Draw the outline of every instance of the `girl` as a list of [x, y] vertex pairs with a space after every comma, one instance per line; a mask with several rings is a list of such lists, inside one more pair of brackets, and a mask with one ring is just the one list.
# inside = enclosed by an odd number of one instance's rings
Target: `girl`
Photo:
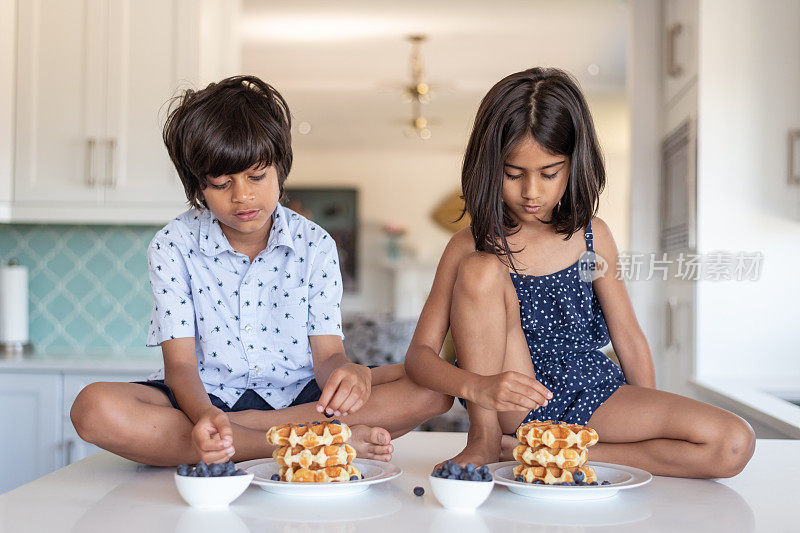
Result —
[[[655, 389], [654, 369], [648, 345], [638, 324], [623, 282], [617, 276], [618, 252], [608, 226], [596, 216], [599, 196], [605, 184], [604, 166], [588, 105], [573, 78], [559, 69], [534, 68], [505, 77], [490, 90], [481, 103], [467, 147], [462, 172], [462, 187], [471, 226], [456, 234], [445, 249], [406, 358], [405, 371], [415, 383], [463, 399], [471, 419], [466, 448], [453, 459], [459, 463], [483, 464], [509, 458], [516, 441], [502, 434], [513, 434], [520, 424], [532, 420], [556, 420], [589, 426], [597, 430], [601, 441], [591, 449], [591, 460], [636, 466], [657, 475], [706, 478], [736, 476], [754, 453], [755, 436], [747, 421], [729, 412], [688, 398]], [[449, 327], [457, 353], [457, 366], [450, 365], [438, 356]], [[610, 341], [619, 357], [621, 369], [599, 350]]]

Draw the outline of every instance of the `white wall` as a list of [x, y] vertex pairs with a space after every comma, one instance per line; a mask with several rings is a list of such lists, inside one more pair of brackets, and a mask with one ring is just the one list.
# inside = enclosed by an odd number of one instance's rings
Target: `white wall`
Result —
[[700, 5], [698, 111], [698, 253], [720, 250], [753, 252], [760, 251], [764, 254], [760, 281], [700, 282], [698, 286], [697, 376], [752, 376], [757, 379], [775, 376], [800, 376], [800, 274], [800, 187], [787, 185], [787, 129], [800, 127], [800, 3], [795, 0], [772, 0], [766, 3], [755, 0], [703, 0]]
[[[460, 173], [463, 150], [433, 150], [414, 142], [411, 149], [377, 150], [356, 147], [351, 150], [325, 150], [296, 148], [293, 168], [287, 184], [291, 186], [352, 186], [359, 190], [361, 230], [361, 292], [345, 296], [343, 306], [345, 312], [366, 311], [388, 311], [391, 306], [388, 289], [389, 272], [380, 266], [384, 251], [384, 243], [380, 228], [387, 223], [399, 224], [408, 228], [404, 243], [414, 250], [418, 261], [429, 266], [431, 273], [451, 235], [432, 220], [431, 214], [441, 201], [460, 189]], [[588, 99], [606, 160], [608, 179], [607, 187], [601, 198], [600, 216], [608, 223], [621, 250], [628, 249], [630, 227], [629, 218], [630, 185], [629, 170], [629, 121], [627, 101], [623, 95], [594, 95]]]

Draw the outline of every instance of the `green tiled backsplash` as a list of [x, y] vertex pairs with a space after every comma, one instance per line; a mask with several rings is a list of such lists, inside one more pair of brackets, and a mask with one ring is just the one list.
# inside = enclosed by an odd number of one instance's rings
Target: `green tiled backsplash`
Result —
[[0, 259], [5, 265], [10, 258], [17, 258], [20, 264], [29, 267], [29, 334], [36, 350], [117, 354], [153, 351], [145, 346], [152, 302], [148, 273], [146, 250], [150, 241], [161, 226], [136, 226], [0, 224]]

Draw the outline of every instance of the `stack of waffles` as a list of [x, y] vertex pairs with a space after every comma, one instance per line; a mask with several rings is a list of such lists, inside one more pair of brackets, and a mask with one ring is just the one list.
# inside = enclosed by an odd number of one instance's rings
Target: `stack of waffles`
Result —
[[588, 448], [598, 442], [598, 433], [593, 429], [574, 424], [550, 421], [533, 421], [520, 426], [516, 432], [520, 443], [513, 451], [514, 459], [521, 464], [513, 468], [516, 480], [529, 483], [548, 484], [577, 483], [584, 484], [597, 483], [597, 477], [593, 468], [585, 465], [588, 459]]
[[316, 422], [300, 424], [287, 424], [271, 427], [267, 433], [267, 442], [280, 447], [273, 452], [273, 457], [280, 467], [279, 476], [282, 481], [295, 482], [332, 482], [356, 480], [362, 476], [359, 470], [353, 463], [356, 456], [355, 449], [345, 442], [352, 436], [350, 428], [337, 420], [329, 422]]

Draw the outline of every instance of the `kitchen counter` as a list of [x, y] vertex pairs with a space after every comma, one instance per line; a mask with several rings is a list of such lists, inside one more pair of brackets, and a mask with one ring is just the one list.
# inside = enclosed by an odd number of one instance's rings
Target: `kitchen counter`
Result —
[[81, 353], [69, 351], [59, 352], [35, 353], [27, 356], [4, 359], [0, 357], [0, 372], [44, 372], [48, 373], [57, 372], [71, 373], [104, 372], [141, 374], [146, 375], [160, 368], [163, 363], [160, 349], [154, 349], [149, 352], [112, 355], [105, 353]]
[[[738, 532], [761, 531], [796, 531], [796, 487], [800, 474], [800, 440], [758, 440], [754, 457], [743, 472], [734, 478], [721, 480], [697, 480], [656, 477], [646, 486], [621, 492], [611, 499], [588, 502], [556, 502], [524, 498], [497, 485], [489, 499], [474, 513], [451, 512], [441, 507], [431, 492], [427, 476], [435, 462], [458, 453], [465, 440], [465, 433], [411, 433], [395, 441], [394, 463], [403, 469], [403, 476], [348, 499], [300, 500], [270, 494], [253, 485], [223, 512], [192, 509], [179, 497], [172, 478], [174, 469], [142, 466], [103, 451], [0, 496], [0, 530], [7, 532], [143, 532], [238, 533], [252, 531], [367, 531], [451, 531], [460, 533], [498, 531], [563, 531], [612, 531], [659, 532], [720, 531]], [[423, 497], [414, 497], [411, 490], [418, 484], [427, 490]]]

